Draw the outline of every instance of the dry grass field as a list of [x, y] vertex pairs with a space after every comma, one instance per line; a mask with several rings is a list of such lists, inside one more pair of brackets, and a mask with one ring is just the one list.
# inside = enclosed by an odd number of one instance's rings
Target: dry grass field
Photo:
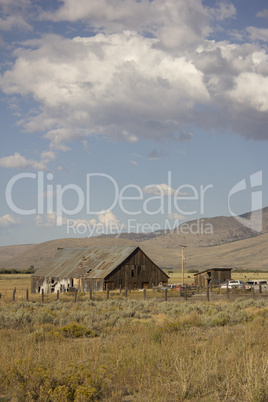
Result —
[[[248, 299], [237, 298], [234, 302], [221, 301], [217, 302], [160, 302], [153, 298], [147, 300], [122, 298], [99, 301], [82, 300], [75, 303], [72, 297], [57, 301], [51, 299], [42, 304], [38, 298], [34, 303], [19, 299], [13, 302], [3, 297], [0, 301], [0, 357], [0, 401], [7, 401], [166, 401], [254, 401], [263, 402], [268, 400], [268, 363], [267, 358], [268, 298]], [[26, 289], [30, 279], [29, 275], [5, 275], [0, 278], [1, 293], [5, 287], [10, 293], [14, 287]]]
[[25, 294], [27, 287], [30, 291], [31, 279], [31, 275], [27, 274], [0, 274], [0, 293], [2, 294], [2, 298], [5, 299], [9, 298], [11, 299], [14, 288], [16, 288], [19, 294]]

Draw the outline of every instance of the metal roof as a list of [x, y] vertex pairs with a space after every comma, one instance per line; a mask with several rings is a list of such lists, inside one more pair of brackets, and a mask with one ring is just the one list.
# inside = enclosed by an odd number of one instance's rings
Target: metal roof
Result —
[[210, 271], [230, 271], [233, 269], [231, 268], [221, 267], [223, 268], [210, 268], [203, 271], [201, 271], [197, 273], [194, 274], [194, 276], [196, 276], [204, 273]]
[[36, 271], [33, 276], [49, 277], [78, 278], [82, 276], [86, 278], [104, 278], [109, 274], [128, 257], [139, 247], [121, 247], [111, 246], [109, 247], [99, 247], [77, 248], [66, 248], [59, 251], [55, 258]]

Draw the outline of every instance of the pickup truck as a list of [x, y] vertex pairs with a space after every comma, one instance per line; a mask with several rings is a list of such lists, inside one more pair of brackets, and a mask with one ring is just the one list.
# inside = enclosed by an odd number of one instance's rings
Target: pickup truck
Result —
[[268, 291], [268, 284], [266, 280], [250, 280], [245, 283], [245, 289], [251, 289], [253, 286], [254, 290], [258, 290], [259, 289], [259, 285], [261, 285], [262, 291]]
[[227, 283], [227, 281], [222, 284], [221, 287], [223, 289], [227, 289], [227, 285], [228, 283], [228, 288], [232, 289], [233, 288], [242, 288], [243, 286], [243, 282], [240, 280], [229, 280]]

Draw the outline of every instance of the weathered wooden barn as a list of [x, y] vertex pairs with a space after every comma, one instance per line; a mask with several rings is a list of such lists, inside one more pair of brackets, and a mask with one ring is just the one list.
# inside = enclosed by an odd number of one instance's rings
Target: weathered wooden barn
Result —
[[194, 274], [195, 281], [195, 285], [201, 286], [205, 286], [209, 283], [208, 282], [214, 285], [222, 283], [226, 280], [231, 278], [231, 272], [232, 268], [212, 268], [201, 272]]
[[31, 277], [31, 293], [41, 293], [43, 288], [44, 293], [50, 293], [58, 291], [72, 291], [75, 289], [82, 292], [112, 290], [120, 288], [136, 289], [137, 288], [150, 288], [159, 284], [160, 282], [167, 283], [169, 277], [138, 247], [91, 247], [87, 248], [66, 248], [59, 251], [55, 258], [39, 269]]

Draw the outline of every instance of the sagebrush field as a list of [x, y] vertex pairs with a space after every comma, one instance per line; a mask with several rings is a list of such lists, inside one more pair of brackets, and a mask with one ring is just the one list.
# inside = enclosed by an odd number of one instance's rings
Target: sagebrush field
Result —
[[0, 353], [1, 357], [0, 374], [0, 400], [27, 401], [167, 401], [268, 401], [268, 363], [267, 359], [268, 341], [268, 299], [261, 297], [255, 300], [238, 298], [235, 302], [225, 302], [157, 301], [152, 298], [145, 301], [132, 299], [93, 301], [52, 301], [48, 303], [0, 300]]

